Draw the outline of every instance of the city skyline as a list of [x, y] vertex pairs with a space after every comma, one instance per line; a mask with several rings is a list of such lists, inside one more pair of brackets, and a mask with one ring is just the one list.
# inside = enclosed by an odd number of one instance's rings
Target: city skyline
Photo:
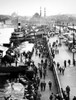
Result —
[[48, 16], [60, 14], [76, 14], [76, 1], [74, 0], [0, 0], [0, 14], [10, 15], [14, 12], [15, 12], [19, 15], [26, 16], [31, 16], [35, 14], [36, 12], [40, 13], [40, 8], [41, 6], [42, 15], [43, 17], [44, 13], [44, 8], [46, 8], [46, 15]]

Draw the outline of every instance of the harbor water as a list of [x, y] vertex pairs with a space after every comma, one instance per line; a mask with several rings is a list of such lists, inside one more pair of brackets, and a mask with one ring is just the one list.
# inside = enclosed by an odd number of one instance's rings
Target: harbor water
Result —
[[0, 45], [4, 43], [9, 43], [9, 41], [11, 34], [14, 30], [14, 28], [0, 28]]

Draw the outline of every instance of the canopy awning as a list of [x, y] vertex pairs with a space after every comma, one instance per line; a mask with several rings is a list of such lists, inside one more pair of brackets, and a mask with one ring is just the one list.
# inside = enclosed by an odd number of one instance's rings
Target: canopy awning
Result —
[[34, 45], [33, 43], [24, 42], [17, 48], [15, 49], [17, 50], [21, 53], [25, 52], [26, 54], [28, 51], [32, 52]]

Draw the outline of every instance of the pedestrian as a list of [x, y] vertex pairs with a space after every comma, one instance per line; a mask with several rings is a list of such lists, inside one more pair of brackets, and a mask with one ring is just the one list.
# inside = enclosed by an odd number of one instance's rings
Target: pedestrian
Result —
[[33, 100], [41, 100], [41, 95], [42, 97], [41, 93], [38, 93], [36, 97], [38, 98]]
[[40, 75], [40, 80], [42, 77], [42, 70], [40, 69], [39, 71]]
[[71, 64], [71, 60], [69, 58], [68, 63], [69, 67]]
[[43, 91], [43, 82], [40, 83], [41, 91]]
[[68, 85], [66, 88], [67, 95], [68, 93], [68, 98], [70, 98], [70, 87]]
[[65, 96], [65, 100], [70, 100], [68, 95], [65, 91], [66, 98]]
[[57, 63], [57, 69], [58, 67], [58, 70], [60, 65], [58, 61]]
[[53, 94], [52, 92], [49, 98], [49, 100], [53, 100]]
[[62, 69], [63, 68], [59, 67], [60, 75], [62, 71]]
[[49, 90], [51, 90], [52, 86], [52, 82], [50, 80], [48, 84], [49, 86]]
[[64, 66], [66, 69], [66, 60], [64, 60]]
[[44, 69], [43, 76], [44, 80], [45, 79], [46, 73], [46, 69]]
[[63, 95], [64, 100], [66, 98], [66, 94], [64, 93], [67, 92], [62, 89], [64, 88], [61, 88], [61, 91]]
[[47, 66], [47, 59], [45, 59], [45, 62]]
[[53, 58], [55, 58], [55, 54], [53, 52], [52, 54]]
[[75, 97], [74, 95], [73, 100], [76, 100], [76, 96]]
[[36, 53], [35, 53], [37, 57], [38, 53], [37, 48], [36, 49]]
[[41, 55], [39, 52], [39, 59]]
[[44, 65], [44, 69], [48, 68], [47, 67], [47, 61], [45, 61]]
[[43, 66], [44, 71], [47, 67], [47, 64], [45, 62], [43, 65]]
[[38, 76], [37, 79], [38, 87], [40, 84], [40, 78]]
[[43, 59], [41, 59], [41, 64], [43, 64]]
[[55, 100], [62, 100], [62, 98], [60, 94], [56, 94], [55, 96]]
[[46, 82], [44, 80], [43, 84], [44, 92], [46, 88]]
[[64, 70], [66, 69], [62, 68], [62, 73], [64, 76]]

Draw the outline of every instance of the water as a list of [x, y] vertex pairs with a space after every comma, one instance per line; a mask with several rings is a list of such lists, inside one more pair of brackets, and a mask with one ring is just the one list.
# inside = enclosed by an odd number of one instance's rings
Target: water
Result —
[[11, 34], [14, 30], [14, 28], [1, 28], [0, 31], [0, 44], [7, 43], [9, 43], [9, 41]]

